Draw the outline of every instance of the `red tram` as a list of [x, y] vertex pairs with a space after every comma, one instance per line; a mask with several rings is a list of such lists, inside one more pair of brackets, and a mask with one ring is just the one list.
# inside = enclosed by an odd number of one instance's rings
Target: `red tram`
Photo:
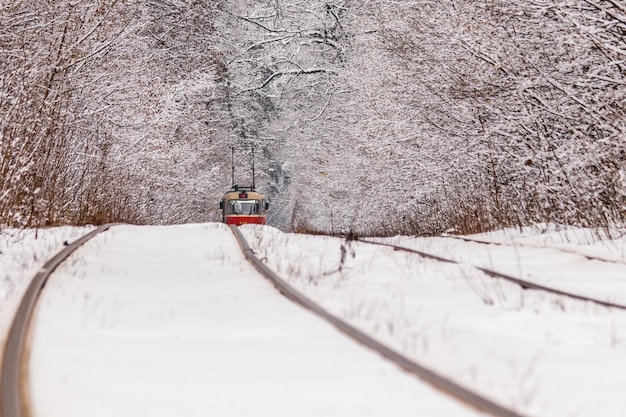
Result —
[[222, 199], [219, 206], [222, 211], [222, 221], [228, 225], [257, 224], [266, 224], [266, 212], [269, 206], [265, 196], [255, 191], [255, 147], [253, 143], [250, 148], [243, 149], [251, 152], [252, 162], [251, 166], [252, 170], [252, 186], [246, 187], [235, 185], [235, 147], [231, 147], [231, 172], [232, 190], [226, 193]]
[[233, 189], [225, 194], [220, 204], [220, 208], [222, 211], [222, 221], [228, 225], [232, 224], [238, 226], [244, 224], [266, 224], [266, 212], [269, 205], [265, 198], [262, 194], [255, 192], [254, 187], [243, 187], [233, 186]]

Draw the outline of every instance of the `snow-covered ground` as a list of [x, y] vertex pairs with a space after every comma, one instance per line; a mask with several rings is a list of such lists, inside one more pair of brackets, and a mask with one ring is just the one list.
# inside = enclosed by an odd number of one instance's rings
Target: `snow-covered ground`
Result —
[[603, 301], [626, 305], [626, 261], [623, 257], [623, 249], [626, 245], [626, 239], [618, 238], [611, 240], [603, 239], [601, 235], [593, 236], [589, 230], [577, 230], [565, 229], [559, 232], [530, 235], [526, 229], [517, 235], [508, 230], [510, 238], [506, 239], [506, 232], [475, 236], [482, 242], [509, 242], [503, 245], [491, 245], [448, 238], [417, 238], [399, 237], [380, 240], [428, 253], [432, 253], [450, 259], [492, 270], [555, 289], [589, 297]]
[[61, 227], [57, 228], [24, 230], [5, 229], [0, 232], [0, 359], [3, 354], [6, 339], [12, 319], [15, 314], [20, 301], [25, 292], [28, 285], [33, 277], [45, 262], [64, 247], [64, 242], [72, 241], [93, 229], [92, 227]]
[[539, 224], [518, 229], [507, 229], [479, 234], [471, 236], [473, 238], [492, 242], [556, 248], [574, 253], [599, 257], [608, 260], [626, 262], [626, 230], [619, 228], [609, 229], [589, 229], [550, 224]]
[[[284, 234], [275, 229], [248, 226], [242, 228], [261, 257], [293, 285], [309, 294], [322, 305], [418, 361], [495, 400], [533, 416], [621, 416], [626, 408], [626, 398], [623, 394], [626, 377], [620, 370], [626, 367], [626, 312], [531, 290], [522, 290], [519, 286], [491, 278], [469, 266], [457, 266], [420, 258], [416, 255], [358, 242], [346, 242], [333, 238]], [[583, 257], [550, 250], [521, 247], [506, 248], [466, 243], [444, 238], [403, 238], [389, 240], [440, 255], [509, 268], [514, 273], [533, 269], [537, 280], [551, 279], [558, 270], [551, 262], [578, 272], [575, 280], [587, 279], [589, 287], [613, 285], [621, 291], [626, 281], [626, 266], [588, 261]], [[587, 241], [573, 241], [575, 236], [593, 237], [584, 233], [571, 233], [568, 244], [588, 251]], [[600, 269], [621, 267], [621, 276], [615, 273], [605, 280]], [[605, 253], [616, 254], [615, 248], [624, 242], [607, 241]], [[565, 288], [572, 275], [562, 274], [557, 279]], [[595, 251], [600, 251], [604, 244], [599, 238], [592, 241]], [[519, 232], [507, 231], [513, 240], [523, 238]], [[498, 250], [497, 256], [489, 251]]]
[[231, 232], [222, 223], [168, 227], [118, 226], [88, 242], [55, 272], [45, 289], [36, 314], [31, 341], [29, 384], [32, 415], [36, 417], [107, 416], [311, 416], [478, 416], [477, 412], [451, 399], [347, 338], [331, 326], [284, 298], [246, 263]]
[[[117, 226], [84, 245], [55, 272], [44, 290], [32, 329], [28, 384], [33, 417], [170, 415], [365, 416], [449, 416], [476, 415], [476, 411], [461, 404], [354, 343], [315, 316], [286, 300], [246, 264], [229, 230], [221, 223], [164, 227]], [[626, 376], [619, 371], [626, 368], [626, 312], [535, 291], [490, 278], [470, 266], [444, 264], [386, 248], [336, 238], [287, 234], [270, 227], [248, 225], [240, 227], [259, 256], [286, 280], [326, 308], [399, 351], [502, 404], [512, 406], [527, 416], [621, 416], [626, 408]], [[393, 238], [389, 241], [477, 264], [492, 266], [566, 286], [572, 274], [555, 275], [562, 267], [577, 272], [577, 281], [592, 283], [580, 291], [602, 287], [601, 294], [619, 294], [624, 242], [617, 233], [610, 239], [595, 231], [542, 226], [475, 236], [480, 239], [517, 244], [498, 248], [441, 238]], [[5, 338], [11, 317], [30, 277], [63, 243], [87, 231], [83, 229], [57, 229], [38, 232], [3, 232], [0, 265], [5, 274], [0, 281], [0, 337]], [[590, 261], [581, 255], [593, 253], [619, 263]], [[569, 252], [541, 249], [536, 246], [554, 246]]]

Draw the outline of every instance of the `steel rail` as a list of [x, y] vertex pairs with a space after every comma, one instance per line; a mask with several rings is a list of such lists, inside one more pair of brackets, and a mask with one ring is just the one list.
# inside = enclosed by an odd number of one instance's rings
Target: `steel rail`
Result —
[[459, 240], [471, 243], [476, 243], [486, 245], [490, 245], [514, 247], [526, 247], [536, 249], [548, 249], [582, 257], [588, 260], [592, 260], [609, 263], [622, 264], [626, 264], [623, 260], [615, 259], [587, 254], [571, 249], [560, 247], [543, 246], [526, 243], [518, 243], [512, 244], [479, 239], [456, 235], [447, 234], [443, 234], [439, 237]]
[[520, 286], [524, 289], [531, 289], [538, 290], [582, 301], [591, 302], [602, 306], [626, 310], [626, 305], [611, 302], [572, 293], [546, 286], [529, 281], [482, 267], [442, 257], [432, 254], [414, 249], [396, 245], [363, 239], [357, 240], [360, 242], [392, 248], [397, 251], [402, 251], [416, 254], [424, 258], [436, 260], [442, 262], [458, 265], [468, 265], [482, 272], [491, 277], [505, 280], [516, 284]]
[[27, 411], [28, 407], [24, 383], [21, 377], [25, 359], [26, 342], [30, 323], [38, 298], [49, 277], [55, 269], [77, 249], [86, 242], [98, 234], [107, 230], [120, 223], [112, 223], [103, 225], [72, 242], [48, 261], [36, 274], [29, 285], [21, 301], [11, 327], [5, 347], [0, 378], [0, 401], [1, 405], [0, 416], [5, 417], [27, 417]]
[[478, 409], [498, 417], [521, 417], [524, 416], [462, 386], [455, 382], [407, 358], [400, 353], [385, 345], [328, 312], [295, 289], [257, 258], [241, 232], [236, 226], [231, 225], [231, 229], [242, 250], [245, 257], [254, 268], [274, 285], [284, 296], [329, 322], [339, 330], [350, 337], [395, 363], [406, 371], [417, 376], [426, 381], [438, 389]]

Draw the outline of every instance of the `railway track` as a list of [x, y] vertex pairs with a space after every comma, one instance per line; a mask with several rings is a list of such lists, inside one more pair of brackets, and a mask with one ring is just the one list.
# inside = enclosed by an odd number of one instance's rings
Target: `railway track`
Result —
[[0, 389], [1, 417], [27, 417], [27, 400], [22, 375], [25, 365], [27, 336], [32, 315], [39, 296], [49, 277], [59, 265], [77, 249], [92, 238], [116, 225], [114, 224], [106, 224], [72, 242], [48, 261], [33, 278], [24, 295], [17, 311], [7, 339], [2, 365], [0, 380]]
[[379, 342], [370, 336], [352, 326], [345, 321], [330, 313], [303, 295], [276, 274], [254, 255], [253, 251], [242, 234], [235, 226], [231, 226], [233, 232], [242, 249], [247, 260], [284, 295], [291, 300], [309, 310], [330, 323], [346, 335], [380, 354], [389, 360], [395, 363], [406, 371], [415, 375], [431, 384], [442, 391], [447, 393], [467, 404], [495, 416], [506, 417], [519, 417], [523, 416], [516, 411], [505, 407], [427, 368]]
[[[501, 405], [435, 372], [388, 347], [325, 310], [296, 290], [259, 260], [241, 233], [234, 225], [230, 227], [245, 257], [260, 274], [272, 282], [277, 289], [290, 300], [304, 307], [333, 325], [343, 333], [393, 362], [408, 372], [417, 376], [439, 389], [468, 405], [498, 417], [523, 417], [518, 412]], [[25, 389], [24, 375], [28, 349], [27, 345], [29, 325], [39, 295], [53, 271], [78, 248], [90, 239], [114, 226], [114, 224], [102, 226], [72, 243], [48, 261], [40, 271], [36, 274], [28, 288], [19, 307], [13, 324], [10, 331], [3, 360], [2, 374], [0, 378], [0, 396], [2, 417], [25, 417], [29, 415], [28, 410], [29, 399]]]
[[[365, 239], [360, 239], [357, 241], [369, 244], [383, 246], [391, 248], [397, 251], [401, 251], [415, 254], [424, 258], [457, 265], [467, 265], [479, 270], [490, 277], [504, 280], [518, 285], [525, 289], [530, 289], [537, 290], [582, 301], [590, 302], [602, 306], [626, 310], [626, 305], [570, 292], [544, 285], [517, 277], [488, 268], [467, 263], [468, 262], [459, 261], [423, 251], [402, 246]], [[473, 239], [465, 238], [457, 238], [460, 240], [477, 243], [486, 244], [491, 244], [485, 241], [477, 241]], [[592, 257], [591, 259], [605, 261], [601, 259], [596, 259]]]
[[562, 252], [568, 254], [584, 257], [588, 260], [617, 264], [626, 264], [623, 260], [620, 259], [594, 255], [582, 252], [578, 250], [561, 247], [548, 247], [526, 243], [519, 243], [511, 244], [491, 241], [455, 235], [446, 234], [442, 234], [441, 238], [453, 239], [471, 243], [476, 243], [484, 245], [491, 245], [507, 247], [524, 247], [538, 249], [547, 249]]

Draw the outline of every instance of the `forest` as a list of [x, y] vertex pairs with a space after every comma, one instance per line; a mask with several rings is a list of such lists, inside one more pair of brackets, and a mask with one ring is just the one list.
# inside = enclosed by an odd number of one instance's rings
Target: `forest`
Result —
[[105, 223], [166, 224], [219, 221], [218, 201], [231, 185], [231, 147], [236, 147], [237, 183], [250, 183], [250, 147], [256, 148], [256, 185], [271, 201], [267, 223], [286, 231], [368, 235], [467, 233], [546, 222], [595, 228], [624, 223], [626, 210], [626, 5], [620, 0], [150, 0], [3, 0], [0, 4], [0, 224], [4, 227], [38, 227]]

